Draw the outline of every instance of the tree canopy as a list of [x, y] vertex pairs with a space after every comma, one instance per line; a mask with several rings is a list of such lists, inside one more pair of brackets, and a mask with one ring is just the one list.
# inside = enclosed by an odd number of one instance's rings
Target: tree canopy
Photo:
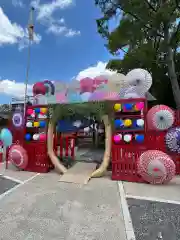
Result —
[[[152, 92], [156, 91], [157, 92], [162, 84], [165, 90], [172, 86], [173, 94], [176, 105], [179, 109], [180, 105], [180, 91], [178, 81], [179, 74], [177, 65], [178, 65], [180, 58], [178, 51], [180, 44], [180, 4], [178, 0], [148, 0], [95, 0], [95, 2], [101, 9], [103, 16], [97, 20], [97, 25], [99, 33], [107, 40], [106, 48], [113, 54], [117, 54], [120, 50], [126, 52], [126, 54], [123, 60], [114, 60], [110, 61], [107, 67], [120, 72], [125, 73], [134, 68], [144, 68], [151, 72], [154, 80], [154, 84], [152, 88]], [[118, 26], [112, 31], [110, 32], [109, 23], [114, 16], [119, 20]], [[159, 93], [155, 93], [156, 97]], [[124, 50], [128, 48], [128, 51]]]

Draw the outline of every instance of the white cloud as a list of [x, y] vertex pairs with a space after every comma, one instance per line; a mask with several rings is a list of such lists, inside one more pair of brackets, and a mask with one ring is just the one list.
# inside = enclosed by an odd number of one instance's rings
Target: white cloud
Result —
[[[4, 13], [2, 8], [0, 6], [0, 46], [5, 45], [10, 45], [17, 44], [20, 50], [27, 46], [28, 42], [28, 32], [27, 28], [24, 28], [17, 24], [18, 23], [13, 23], [9, 20], [8, 16]], [[41, 36], [38, 34], [34, 34], [34, 43], [38, 44], [41, 40]]]
[[37, 20], [48, 29], [46, 31], [47, 33], [51, 33], [57, 36], [63, 35], [63, 36], [67, 37], [71, 37], [75, 36], [80, 35], [80, 31], [75, 30], [70, 28], [67, 26], [64, 18], [60, 18], [60, 19], [54, 17], [54, 13], [58, 10], [62, 10], [69, 7], [69, 6], [73, 5], [74, 1], [75, 0], [55, 0], [50, 3], [42, 4], [41, 5], [40, 0], [33, 0], [31, 3], [32, 7], [33, 5], [37, 11]]
[[[24, 96], [25, 90], [25, 84], [23, 83], [19, 83], [15, 81], [6, 79], [2, 80], [0, 80], [0, 93], [3, 93], [12, 97], [21, 98], [25, 97]], [[28, 95], [32, 95], [32, 85], [28, 85], [27, 89], [28, 91]]]
[[83, 78], [88, 77], [92, 78], [102, 75], [109, 75], [113, 74], [113, 71], [111, 71], [107, 69], [106, 68], [107, 63], [101, 62], [101, 61], [99, 62], [95, 65], [86, 69], [85, 69], [80, 72], [79, 73], [76, 77], [77, 80], [79, 80]]
[[23, 8], [25, 6], [23, 2], [20, 0], [12, 0], [12, 3], [14, 7], [18, 7]]

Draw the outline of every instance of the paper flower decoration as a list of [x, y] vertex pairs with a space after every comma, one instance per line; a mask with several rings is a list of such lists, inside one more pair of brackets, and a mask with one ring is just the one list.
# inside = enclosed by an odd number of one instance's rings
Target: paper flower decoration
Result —
[[17, 167], [21, 169], [25, 169], [27, 167], [28, 163], [28, 156], [26, 150], [20, 145], [14, 145], [10, 148], [8, 156], [8, 160]]
[[33, 126], [32, 122], [27, 122], [26, 125], [27, 129], [28, 128], [34, 127]]
[[137, 87], [142, 90], [143, 93], [146, 93], [150, 88], [152, 84], [152, 78], [151, 74], [147, 71], [143, 69], [139, 69], [141, 68], [137, 69], [134, 69], [129, 72], [126, 76], [127, 78], [127, 82], [129, 86], [133, 86]]
[[118, 134], [114, 136], [114, 141], [115, 143], [119, 143], [122, 139], [122, 135], [120, 134]]
[[169, 182], [175, 175], [175, 165], [173, 161], [168, 155], [163, 152], [155, 150], [149, 150], [141, 154], [141, 155], [137, 163], [138, 170], [138, 174], [147, 182], [154, 184], [161, 184]]
[[170, 152], [172, 152], [180, 154], [180, 127], [174, 127], [176, 128], [172, 128], [168, 130], [165, 137], [165, 141], [167, 148]]
[[144, 125], [144, 120], [142, 119], [137, 119], [136, 124], [138, 127], [143, 127]]
[[126, 143], [129, 143], [132, 139], [132, 135], [131, 134], [127, 134], [123, 136], [125, 137], [123, 138]]
[[167, 106], [163, 105], [158, 105], [153, 107], [148, 111], [147, 116], [147, 118], [148, 128], [152, 130], [166, 130], [172, 126], [175, 120], [175, 115], [173, 110]]

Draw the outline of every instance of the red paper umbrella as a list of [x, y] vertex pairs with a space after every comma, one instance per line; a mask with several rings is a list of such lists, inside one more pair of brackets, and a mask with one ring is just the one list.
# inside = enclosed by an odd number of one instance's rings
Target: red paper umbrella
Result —
[[17, 167], [21, 169], [25, 169], [27, 166], [28, 162], [28, 158], [26, 150], [20, 145], [14, 145], [10, 148], [9, 152], [9, 156], [8, 154], [9, 161], [10, 161]]
[[34, 84], [33, 87], [33, 95], [35, 96], [40, 94], [45, 95], [46, 93], [46, 87], [43, 82], [38, 82]]
[[138, 171], [138, 172], [142, 177], [144, 180], [150, 183], [155, 184], [161, 184], [169, 182], [175, 175], [175, 165], [173, 161], [166, 153], [156, 150], [151, 150], [147, 151], [142, 154], [141, 155], [137, 163]]
[[175, 118], [175, 115], [173, 110], [167, 106], [163, 105], [158, 105], [153, 107], [148, 111], [147, 116], [147, 118], [148, 128], [152, 130], [166, 130], [172, 126], [174, 122]]

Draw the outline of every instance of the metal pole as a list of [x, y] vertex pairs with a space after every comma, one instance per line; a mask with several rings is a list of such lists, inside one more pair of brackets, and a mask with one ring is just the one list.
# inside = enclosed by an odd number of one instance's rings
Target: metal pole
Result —
[[29, 35], [28, 53], [27, 64], [26, 77], [25, 82], [25, 86], [24, 101], [24, 115], [25, 117], [26, 107], [27, 93], [27, 89], [29, 77], [30, 63], [30, 56], [31, 44], [33, 40], [33, 32], [34, 28], [33, 21], [33, 14], [34, 10], [33, 6], [30, 10], [29, 21], [28, 27]]

